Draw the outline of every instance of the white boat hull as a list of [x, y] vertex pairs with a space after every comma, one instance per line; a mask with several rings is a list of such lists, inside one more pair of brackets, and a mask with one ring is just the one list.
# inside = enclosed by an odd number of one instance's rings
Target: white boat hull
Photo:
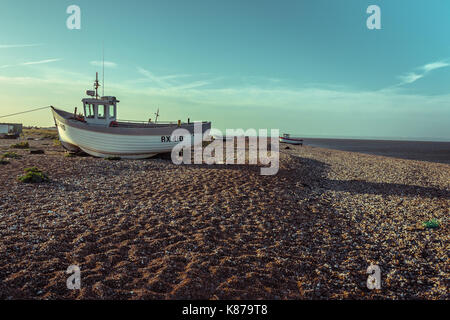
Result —
[[299, 139], [286, 138], [280, 137], [279, 140], [280, 143], [285, 143], [295, 145], [301, 145], [303, 144], [303, 140]]
[[[143, 159], [152, 157], [160, 153], [164, 153], [171, 152], [174, 146], [181, 142], [177, 141], [167, 141], [168, 134], [139, 134], [135, 135], [129, 134], [119, 134], [99, 132], [73, 126], [71, 122], [56, 115], [55, 122], [58, 130], [59, 138], [64, 147], [70, 151], [82, 150], [86, 153], [96, 157], [118, 157], [126, 159]], [[173, 125], [171, 131], [178, 128]], [[191, 135], [191, 141], [195, 140]], [[146, 129], [147, 132], [152, 129]], [[110, 130], [114, 131], [115, 127]]]
[[142, 159], [152, 157], [159, 153], [171, 152], [172, 149], [177, 143], [170, 142], [162, 144], [160, 136], [147, 136], [117, 135], [94, 132], [71, 127], [66, 125], [64, 131], [61, 125], [58, 125], [58, 131], [61, 142], [67, 143], [77, 147], [86, 153], [96, 157], [119, 157], [127, 159]]

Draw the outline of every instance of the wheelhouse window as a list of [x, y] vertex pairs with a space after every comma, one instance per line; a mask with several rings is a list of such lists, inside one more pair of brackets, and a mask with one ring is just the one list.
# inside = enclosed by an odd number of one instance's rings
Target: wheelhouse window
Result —
[[98, 118], [101, 119], [105, 119], [105, 110], [106, 106], [104, 105], [99, 105], [98, 108]]
[[93, 106], [90, 104], [86, 104], [85, 107], [85, 116], [88, 118], [94, 118], [94, 113]]
[[111, 118], [115, 118], [114, 109], [114, 105], [110, 105], [106, 108], [108, 108], [108, 117]]

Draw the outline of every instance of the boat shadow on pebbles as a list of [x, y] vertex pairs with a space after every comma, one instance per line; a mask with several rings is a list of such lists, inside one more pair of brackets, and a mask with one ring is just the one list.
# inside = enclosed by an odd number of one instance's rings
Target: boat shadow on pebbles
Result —
[[450, 199], [450, 190], [409, 184], [396, 183], [376, 182], [367, 181], [362, 179], [351, 179], [347, 180], [341, 179], [330, 179], [326, 177], [331, 167], [329, 164], [320, 161], [293, 155], [292, 156], [292, 163], [290, 169], [280, 169], [280, 173], [290, 176], [294, 175], [300, 180], [304, 181], [302, 185], [309, 188], [317, 187], [325, 191], [348, 192], [352, 194], [369, 194], [385, 196], [397, 196], [412, 197], [437, 198]]
[[[293, 196], [298, 198], [298, 213], [289, 214], [290, 222], [297, 227], [298, 240], [303, 244], [297, 258], [301, 261], [302, 271], [298, 278], [298, 288], [303, 298], [383, 298], [392, 297], [420, 298], [432, 294], [441, 295], [437, 292], [442, 289], [442, 272], [447, 255], [442, 244], [448, 227], [444, 226], [442, 231], [428, 231], [423, 228], [418, 232], [412, 231], [411, 226], [419, 224], [432, 212], [441, 220], [445, 220], [450, 190], [443, 188], [411, 185], [404, 183], [374, 182], [354, 179], [356, 177], [367, 178], [364, 172], [348, 176], [349, 180], [338, 178], [332, 171], [334, 166], [318, 160], [292, 155], [287, 169], [280, 169], [281, 173], [289, 176], [296, 184]], [[366, 269], [371, 263], [381, 266], [383, 281], [383, 290], [368, 290], [366, 284], [367, 278]], [[379, 175], [381, 181], [393, 181], [392, 177], [375, 172], [370, 179]], [[386, 166], [398, 160], [383, 160]], [[441, 288], [434, 293], [430, 290], [433, 286]], [[408, 171], [409, 165], [404, 162], [404, 169]], [[411, 183], [418, 183], [411, 179], [406, 179]], [[438, 279], [433, 282], [428, 279]], [[410, 265], [411, 260], [416, 262]]]

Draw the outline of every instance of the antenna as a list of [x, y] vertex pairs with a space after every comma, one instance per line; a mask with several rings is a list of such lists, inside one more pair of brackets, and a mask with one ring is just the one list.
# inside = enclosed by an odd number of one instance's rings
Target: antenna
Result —
[[102, 92], [102, 96], [104, 96], [105, 80], [104, 81], [105, 77], [105, 66], [104, 51], [104, 41], [103, 44], [103, 74], [102, 85], [103, 83]]
[[157, 122], [159, 115], [159, 107], [157, 110], [157, 113], [155, 113], [155, 117], [156, 115], [155, 120], [155, 124]]

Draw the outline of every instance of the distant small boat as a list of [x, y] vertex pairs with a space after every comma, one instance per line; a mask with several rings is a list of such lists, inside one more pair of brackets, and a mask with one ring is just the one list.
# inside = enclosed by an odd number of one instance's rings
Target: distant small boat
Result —
[[303, 139], [295, 138], [293, 138], [289, 135], [291, 134], [283, 134], [283, 136], [279, 138], [280, 143], [284, 143], [296, 145], [303, 145]]
[[[61, 143], [64, 148], [72, 152], [82, 151], [96, 157], [118, 157], [128, 159], [140, 159], [152, 157], [160, 153], [167, 153], [172, 151], [173, 147], [183, 140], [185, 136], [171, 136], [176, 129], [186, 129], [192, 136], [194, 132], [194, 122], [183, 123], [179, 120], [172, 122], [157, 122], [158, 112], [155, 121], [125, 121], [117, 120], [117, 106], [118, 100], [112, 96], [98, 97], [97, 90], [99, 86], [97, 73], [97, 78], [94, 84], [95, 91], [86, 91], [91, 98], [82, 99], [84, 115], [78, 115], [76, 111], [71, 113], [51, 107]], [[202, 122], [202, 134], [211, 128], [211, 122]]]

